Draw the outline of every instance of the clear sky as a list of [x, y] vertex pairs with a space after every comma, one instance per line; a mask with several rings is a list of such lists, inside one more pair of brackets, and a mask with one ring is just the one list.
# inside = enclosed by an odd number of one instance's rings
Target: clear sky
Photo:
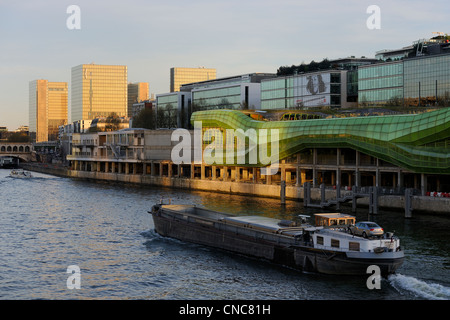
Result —
[[[417, 39], [434, 37], [433, 32], [450, 33], [448, 15], [450, 11], [450, 2], [446, 0], [421, 1], [415, 0], [339, 0], [321, 0], [311, 1], [289, 0], [176, 0], [172, 1], [134, 0], [87, 1], [83, 0], [0, 0], [0, 126], [7, 126], [9, 130], [15, 130], [21, 125], [28, 125], [28, 82], [37, 79], [47, 79], [51, 81], [64, 81], [69, 83], [69, 118], [70, 114], [70, 75], [72, 66], [91, 63], [101, 64], [128, 65], [128, 82], [149, 82], [150, 92], [156, 94], [169, 92], [169, 71], [171, 67], [196, 67], [203, 66], [217, 69], [217, 78], [255, 72], [275, 73], [279, 66], [351, 56], [374, 57], [376, 51], [384, 49], [394, 49], [409, 45]], [[80, 7], [80, 29], [69, 30], [65, 21], [73, 15], [66, 11], [71, 4]], [[366, 22], [372, 14], [365, 12], [370, 5], [377, 5], [380, 9], [380, 29], [368, 29]]]

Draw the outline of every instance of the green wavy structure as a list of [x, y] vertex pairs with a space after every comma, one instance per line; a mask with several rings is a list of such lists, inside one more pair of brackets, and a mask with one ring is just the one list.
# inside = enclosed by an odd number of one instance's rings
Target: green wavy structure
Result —
[[193, 112], [191, 119], [192, 125], [196, 121], [201, 121], [203, 128], [241, 129], [245, 131], [253, 128], [257, 132], [262, 129], [279, 129], [279, 159], [281, 160], [308, 148], [351, 148], [417, 173], [444, 174], [450, 174], [450, 108], [438, 110], [419, 114], [338, 118], [288, 121], [257, 121], [237, 110], [212, 110]]

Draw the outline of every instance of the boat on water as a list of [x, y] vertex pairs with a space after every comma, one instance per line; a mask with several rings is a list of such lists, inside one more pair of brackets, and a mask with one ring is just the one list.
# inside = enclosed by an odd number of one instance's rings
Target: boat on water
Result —
[[380, 236], [359, 236], [352, 232], [352, 227], [355, 223], [355, 217], [339, 213], [331, 213], [315, 214], [315, 226], [306, 221], [309, 216], [299, 216], [300, 222], [276, 219], [262, 216], [238, 216], [214, 211], [190, 205], [174, 205], [158, 204], [153, 206], [151, 212], [156, 232], [162, 236], [174, 238], [184, 241], [218, 248], [243, 255], [266, 260], [271, 262], [303, 271], [337, 275], [367, 275], [368, 267], [374, 265], [379, 266], [382, 277], [394, 273], [402, 265], [404, 258], [404, 252], [400, 245], [400, 239], [390, 232], [385, 232]]
[[30, 172], [22, 170], [23, 169], [15, 169], [11, 171], [10, 176], [10, 177], [17, 178], [32, 178], [32, 174]]

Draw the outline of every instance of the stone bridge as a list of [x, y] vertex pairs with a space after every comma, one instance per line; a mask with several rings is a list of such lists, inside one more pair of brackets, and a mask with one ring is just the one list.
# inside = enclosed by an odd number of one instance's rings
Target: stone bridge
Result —
[[24, 162], [29, 162], [35, 159], [35, 155], [33, 151], [33, 145], [30, 143], [22, 143], [16, 142], [18, 143], [11, 142], [13, 143], [5, 142], [0, 142], [0, 158], [11, 157], [18, 158]]

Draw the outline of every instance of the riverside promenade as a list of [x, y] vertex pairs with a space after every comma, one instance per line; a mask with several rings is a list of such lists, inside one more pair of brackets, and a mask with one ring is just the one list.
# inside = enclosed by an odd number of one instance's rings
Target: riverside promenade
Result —
[[[26, 170], [59, 176], [79, 179], [96, 180], [145, 185], [190, 190], [263, 197], [274, 198], [282, 200], [284, 192], [285, 200], [304, 201], [304, 187], [295, 185], [285, 185], [283, 193], [283, 183], [273, 184], [266, 184], [264, 180], [257, 183], [251, 181], [227, 181], [204, 179], [198, 177], [190, 178], [176, 175], [172, 176], [163, 175], [163, 170], [156, 175], [144, 173], [134, 173], [100, 172], [94, 171], [72, 170], [68, 167], [52, 164], [30, 163], [26, 163], [21, 165]], [[450, 199], [436, 195], [431, 194], [426, 196], [418, 195], [412, 195], [411, 202], [412, 212], [424, 214], [450, 214]], [[405, 195], [398, 195], [382, 194], [378, 196], [378, 207], [386, 210], [405, 211]], [[310, 197], [311, 201], [318, 202], [322, 200], [331, 200], [336, 199], [337, 194], [337, 190], [332, 188], [326, 188], [324, 194], [320, 187], [314, 187], [310, 189]], [[369, 207], [369, 198], [360, 198], [357, 202], [358, 207]], [[340, 190], [340, 195], [343, 196], [351, 192], [348, 187]]]

